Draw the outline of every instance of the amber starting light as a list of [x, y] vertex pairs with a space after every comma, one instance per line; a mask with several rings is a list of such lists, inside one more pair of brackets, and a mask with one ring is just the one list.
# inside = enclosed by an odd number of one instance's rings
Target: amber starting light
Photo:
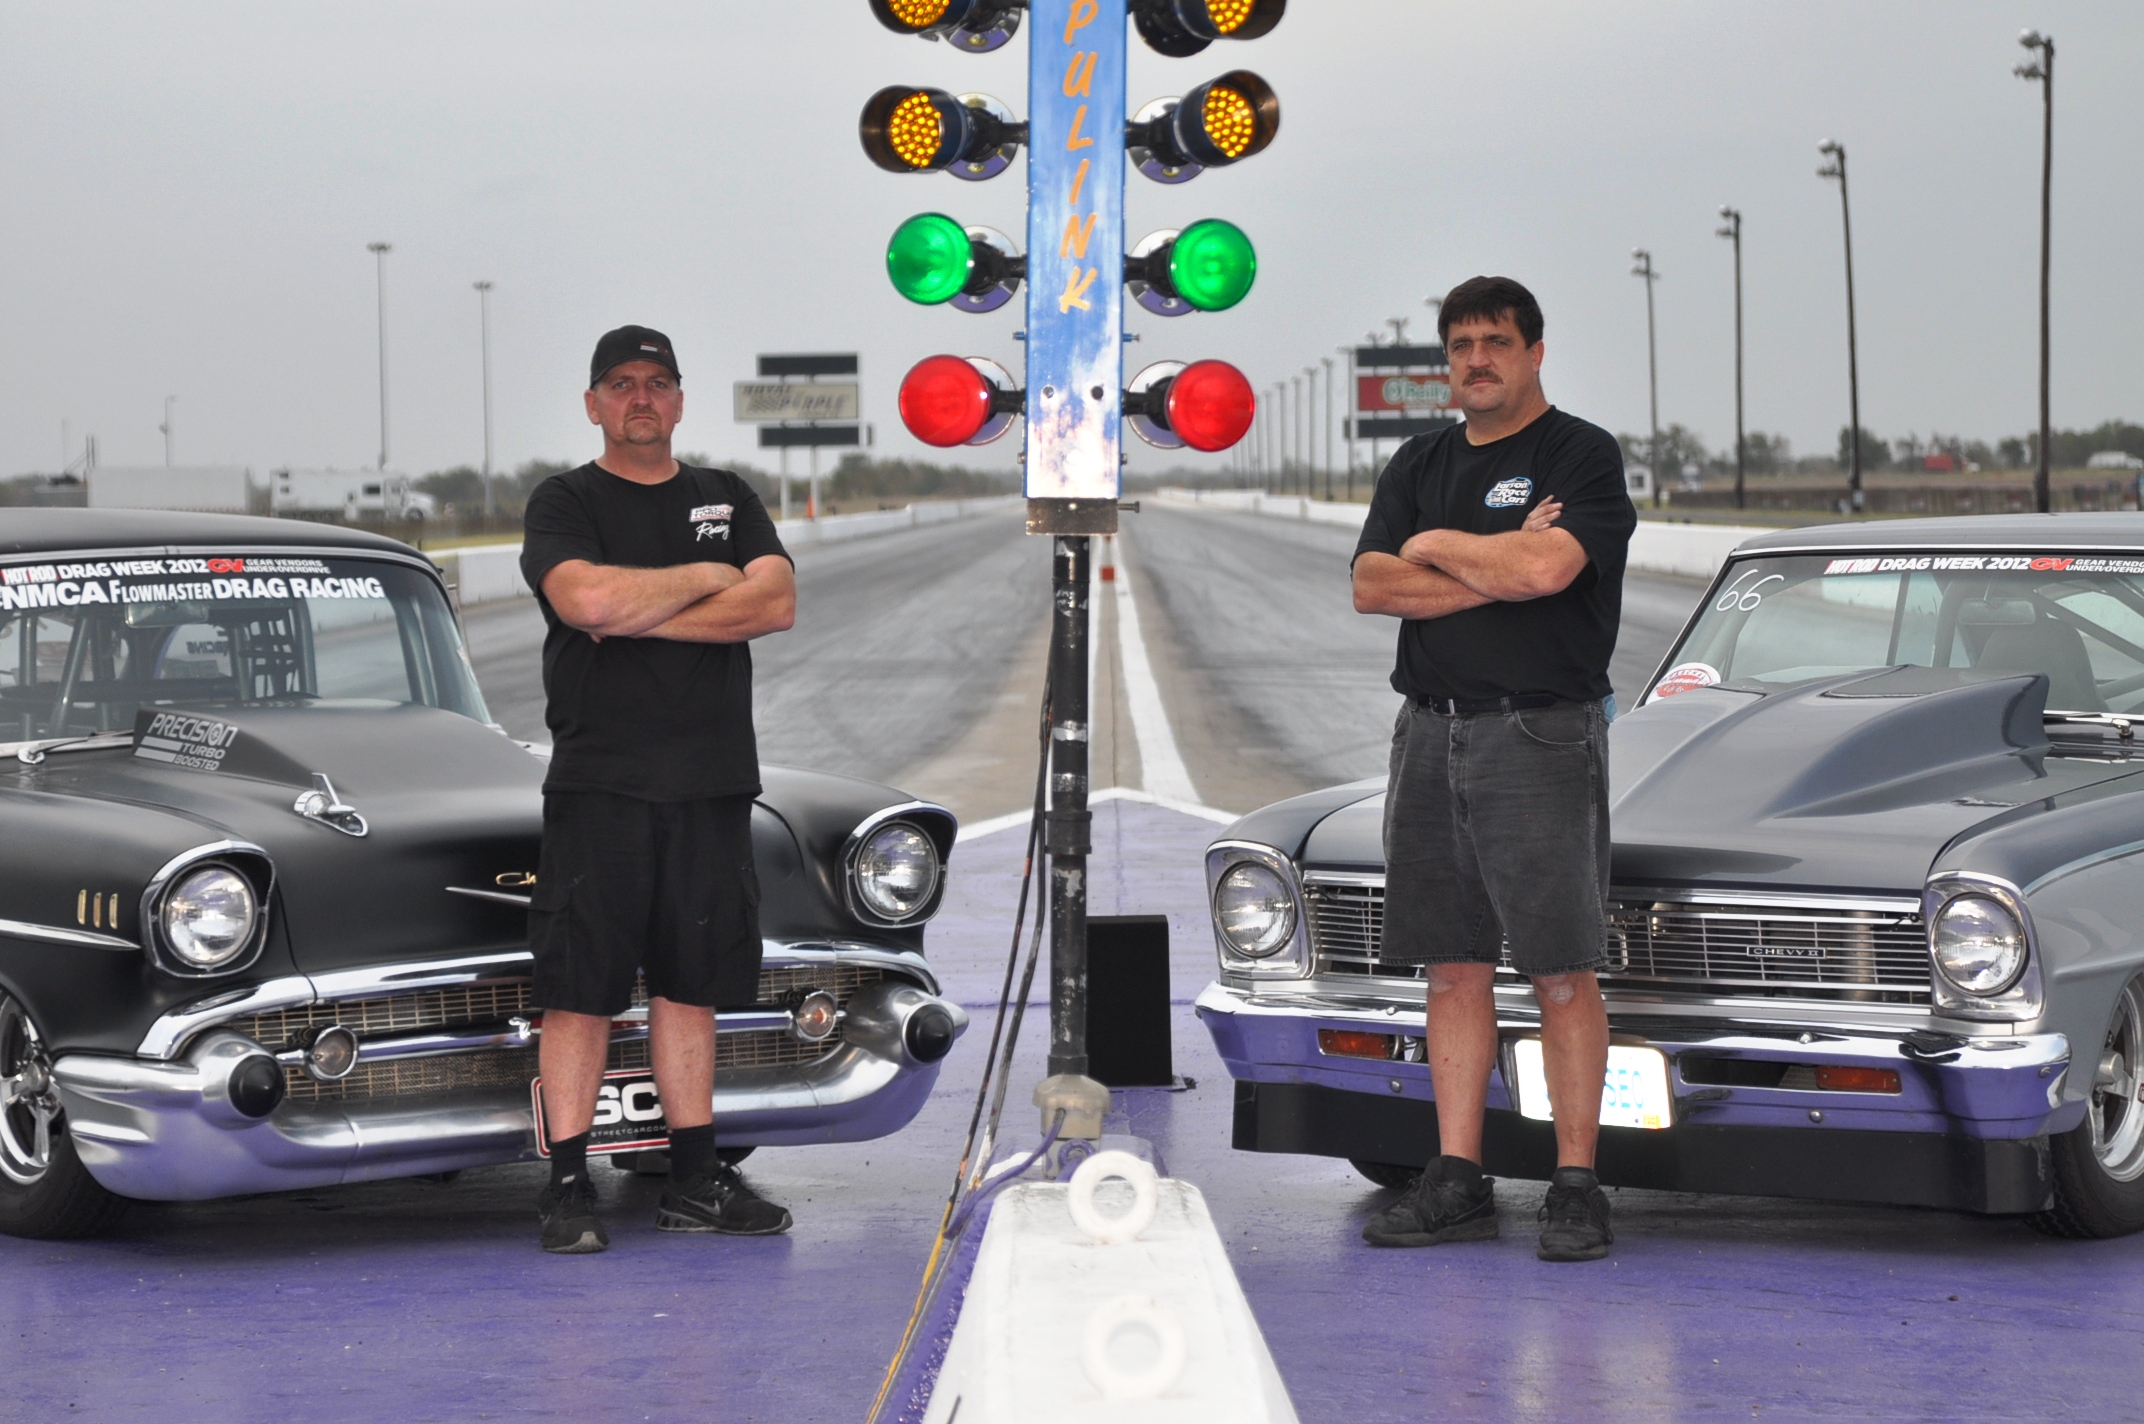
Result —
[[1319, 1029], [1318, 1036], [1320, 1051], [1329, 1056], [1344, 1056], [1377, 1060], [1390, 1060], [1395, 1039], [1393, 1035], [1354, 1030]]
[[882, 8], [887, 15], [900, 26], [912, 31], [922, 31], [944, 20], [951, 0], [882, 0]]
[[1207, 138], [1231, 160], [1242, 157], [1248, 150], [1257, 133], [1257, 115], [1251, 100], [1238, 90], [1222, 85], [1210, 89], [1205, 96], [1202, 119]]
[[1816, 1065], [1814, 1073], [1817, 1088], [1822, 1091], [1894, 1094], [1901, 1092], [1901, 1075], [1893, 1069], [1840, 1065]]

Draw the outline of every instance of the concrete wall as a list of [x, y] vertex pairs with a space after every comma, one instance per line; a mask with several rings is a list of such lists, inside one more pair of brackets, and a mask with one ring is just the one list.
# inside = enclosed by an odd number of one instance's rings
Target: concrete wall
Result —
[[[1767, 530], [1760, 527], [1669, 523], [1641, 520], [1629, 545], [1629, 569], [1704, 578], [1712, 577], [1740, 541]], [[1194, 490], [1165, 487], [1153, 496], [1160, 505], [1216, 508], [1360, 529], [1368, 506], [1238, 490]]]
[[[1011, 496], [919, 503], [897, 509], [828, 516], [815, 521], [796, 519], [777, 525], [781, 537], [787, 548], [840, 542], [1024, 506], [1022, 496]], [[457, 586], [459, 600], [464, 606], [532, 595], [520, 573], [520, 543], [476, 546], [439, 551], [431, 555], [449, 583]]]

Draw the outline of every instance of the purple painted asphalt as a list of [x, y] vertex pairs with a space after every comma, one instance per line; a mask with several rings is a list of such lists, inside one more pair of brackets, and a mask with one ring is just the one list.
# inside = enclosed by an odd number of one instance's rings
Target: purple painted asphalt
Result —
[[[1424, 1419], [2144, 1419], [2144, 1237], [2101, 1243], [2050, 1242], [2018, 1223], [1930, 1212], [1617, 1192], [1617, 1251], [1598, 1266], [1547, 1266], [1532, 1259], [1535, 1184], [1504, 1183], [1502, 1240], [1421, 1251], [1371, 1252], [1355, 1233], [1383, 1197], [1341, 1162], [1233, 1153], [1227, 1146], [1231, 1088], [1188, 1007], [1212, 966], [1198, 866], [1212, 823], [1122, 801], [1096, 809], [1095, 913], [1169, 913], [1175, 949], [1176, 1070], [1198, 1080], [1194, 1091], [1120, 1093], [1122, 1124], [1159, 1145], [1174, 1172], [1201, 1186], [1305, 1424]], [[762, 1151], [747, 1166], [758, 1186], [796, 1211], [795, 1233], [772, 1241], [658, 1236], [651, 1227], [658, 1182], [612, 1173], [602, 1178], [614, 1248], [601, 1257], [549, 1258], [536, 1249], [531, 1203], [542, 1169], [526, 1165], [466, 1173], [455, 1184], [389, 1183], [205, 1204], [138, 1208], [111, 1239], [82, 1243], [0, 1242], [6, 1305], [0, 1419], [252, 1420], [290, 1417], [647, 1419], [861, 1424], [912, 1302], [966, 1118], [989, 1027], [986, 1013], [953, 1057], [933, 1103], [905, 1134], [876, 1144]], [[931, 949], [951, 992], [971, 1006], [995, 1004], [1021, 847], [1017, 830], [963, 846]], [[1007, 1112], [1007, 1147], [1034, 1129], [1025, 1096], [1042, 1071], [1043, 1018], [1031, 1014]]]

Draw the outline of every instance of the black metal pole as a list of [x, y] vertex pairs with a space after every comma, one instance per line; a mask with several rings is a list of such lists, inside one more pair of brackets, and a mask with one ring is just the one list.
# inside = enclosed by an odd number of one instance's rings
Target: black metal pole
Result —
[[2038, 512], [2051, 512], [2050, 333], [2050, 289], [2052, 102], [2054, 43], [2051, 37], [2044, 37], [2041, 47], [2044, 104], [2040, 274], [2039, 435], [2035, 481], [2035, 499]]
[[1738, 510], [1746, 507], [1745, 485], [1746, 445], [1744, 418], [1742, 260], [1741, 248], [1742, 214], [1731, 207], [1723, 207], [1721, 213], [1730, 225], [1720, 230], [1720, 235], [1731, 238], [1733, 247], [1735, 310], [1735, 386], [1736, 408], [1735, 472], [1735, 506]]
[[1051, 748], [1046, 847], [1050, 857], [1051, 1033], [1048, 1069], [1050, 1076], [1087, 1074], [1087, 860], [1091, 847], [1091, 814], [1088, 804], [1089, 741], [1088, 676], [1090, 537], [1058, 536], [1053, 549], [1053, 619], [1051, 653]]

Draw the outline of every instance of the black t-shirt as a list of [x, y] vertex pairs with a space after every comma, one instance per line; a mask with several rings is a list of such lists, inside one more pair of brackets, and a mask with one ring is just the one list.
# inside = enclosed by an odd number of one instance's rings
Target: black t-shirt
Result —
[[1541, 599], [1491, 603], [1438, 618], [1402, 620], [1392, 687], [1411, 698], [1474, 700], [1543, 693], [1581, 702], [1610, 695], [1608, 668], [1618, 632], [1623, 573], [1636, 514], [1628, 496], [1619, 444], [1606, 430], [1553, 408], [1520, 431], [1486, 445], [1469, 445], [1462, 425], [1412, 438], [1400, 447], [1379, 480], [1356, 552], [1396, 555], [1409, 537], [1432, 528], [1446, 528], [1484, 535], [1520, 530], [1529, 509], [1552, 495], [1565, 504], [1555, 526], [1577, 538], [1590, 563], [1564, 591]]
[[752, 709], [752, 663], [749, 645], [697, 643], [650, 637], [608, 637], [599, 642], [562, 621], [542, 593], [543, 577], [560, 563], [577, 559], [603, 565], [661, 569], [701, 560], [743, 566], [768, 554], [788, 557], [763, 503], [746, 482], [731, 472], [680, 465], [676, 476], [658, 485], [635, 484], [590, 463], [542, 481], [527, 501], [521, 567], [549, 625], [542, 656], [547, 720], [555, 744], [545, 789], [608, 792], [665, 803], [760, 792]]

